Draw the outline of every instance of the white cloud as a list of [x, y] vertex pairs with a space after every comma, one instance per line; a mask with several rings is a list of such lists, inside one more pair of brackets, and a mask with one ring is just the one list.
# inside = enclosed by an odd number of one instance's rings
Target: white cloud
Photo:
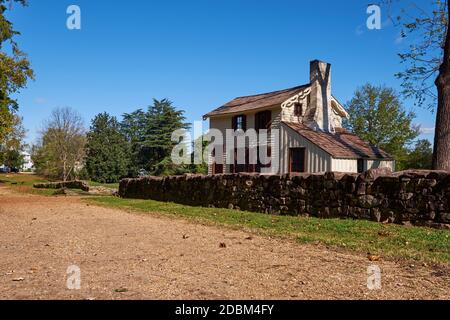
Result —
[[431, 128], [421, 128], [420, 131], [422, 134], [434, 134], [435, 132], [435, 128], [433, 127]]

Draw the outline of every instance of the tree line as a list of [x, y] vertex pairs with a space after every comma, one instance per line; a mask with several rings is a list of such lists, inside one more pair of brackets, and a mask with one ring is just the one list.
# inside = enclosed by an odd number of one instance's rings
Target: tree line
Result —
[[124, 114], [121, 121], [105, 112], [97, 115], [91, 121], [90, 129], [86, 132], [80, 117], [75, 110], [68, 108], [58, 108], [53, 111], [40, 134], [39, 142], [33, 146], [31, 156], [38, 174], [44, 175], [52, 178], [66, 180], [76, 178], [91, 179], [96, 182], [107, 183], [114, 183], [125, 177], [136, 177], [143, 174], [156, 175], [174, 175], [188, 173], [206, 173], [207, 169], [206, 165], [176, 165], [172, 163], [170, 156], [175, 143], [171, 140], [172, 132], [178, 129], [189, 129], [190, 125], [185, 122], [184, 111], [176, 109], [168, 99], [156, 100], [145, 110], [139, 109], [131, 113]]

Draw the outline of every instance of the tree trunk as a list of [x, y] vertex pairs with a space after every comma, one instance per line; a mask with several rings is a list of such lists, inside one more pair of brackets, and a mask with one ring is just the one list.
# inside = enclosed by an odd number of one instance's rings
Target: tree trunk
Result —
[[[450, 171], [450, 19], [448, 19], [448, 23], [445, 47], [444, 48], [444, 59], [439, 71], [439, 75], [436, 80], [436, 84], [438, 92], [438, 101], [435, 136], [433, 160], [433, 169], [438, 170], [446, 170]], [[448, 15], [450, 12], [450, 1], [448, 1]]]

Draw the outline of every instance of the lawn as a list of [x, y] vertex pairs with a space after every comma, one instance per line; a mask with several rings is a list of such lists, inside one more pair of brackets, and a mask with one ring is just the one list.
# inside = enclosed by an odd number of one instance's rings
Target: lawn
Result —
[[55, 190], [39, 189], [34, 189], [33, 186], [34, 183], [48, 182], [48, 180], [34, 174], [0, 174], [0, 183], [4, 183], [12, 189], [18, 192], [35, 194], [47, 196], [53, 195], [55, 192]]
[[112, 189], [119, 189], [119, 183], [101, 183], [93, 181], [87, 181], [90, 186], [95, 187], [99, 187], [97, 186], [104, 187]]
[[408, 259], [426, 262], [450, 264], [450, 232], [446, 231], [420, 227], [410, 227], [395, 225], [389, 225], [361, 220], [323, 219], [307, 217], [279, 216], [225, 209], [193, 207], [171, 203], [165, 203], [149, 200], [122, 199], [115, 197], [102, 197], [87, 199], [90, 203], [122, 209], [129, 209], [147, 213], [157, 213], [174, 217], [180, 217], [203, 223], [220, 225], [240, 229], [244, 229], [267, 235], [293, 239], [301, 243], [318, 243], [337, 248], [365, 253], [391, 259]]
[[[49, 180], [34, 174], [20, 173], [22, 174], [0, 174], [0, 182], [3, 182], [14, 190], [19, 192], [37, 194], [39, 195], [50, 196], [55, 194], [56, 190], [46, 189], [34, 189], [33, 186], [34, 183], [49, 182]], [[119, 189], [119, 183], [99, 183], [92, 181], [85, 181], [92, 187], [98, 187], [100, 186], [112, 189]]]

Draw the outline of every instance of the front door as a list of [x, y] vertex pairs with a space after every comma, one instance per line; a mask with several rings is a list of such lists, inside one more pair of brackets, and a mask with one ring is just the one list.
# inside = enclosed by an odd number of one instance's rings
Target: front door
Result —
[[292, 173], [300, 173], [305, 172], [306, 165], [305, 164], [305, 148], [292, 148], [290, 149], [289, 166], [289, 172]]

